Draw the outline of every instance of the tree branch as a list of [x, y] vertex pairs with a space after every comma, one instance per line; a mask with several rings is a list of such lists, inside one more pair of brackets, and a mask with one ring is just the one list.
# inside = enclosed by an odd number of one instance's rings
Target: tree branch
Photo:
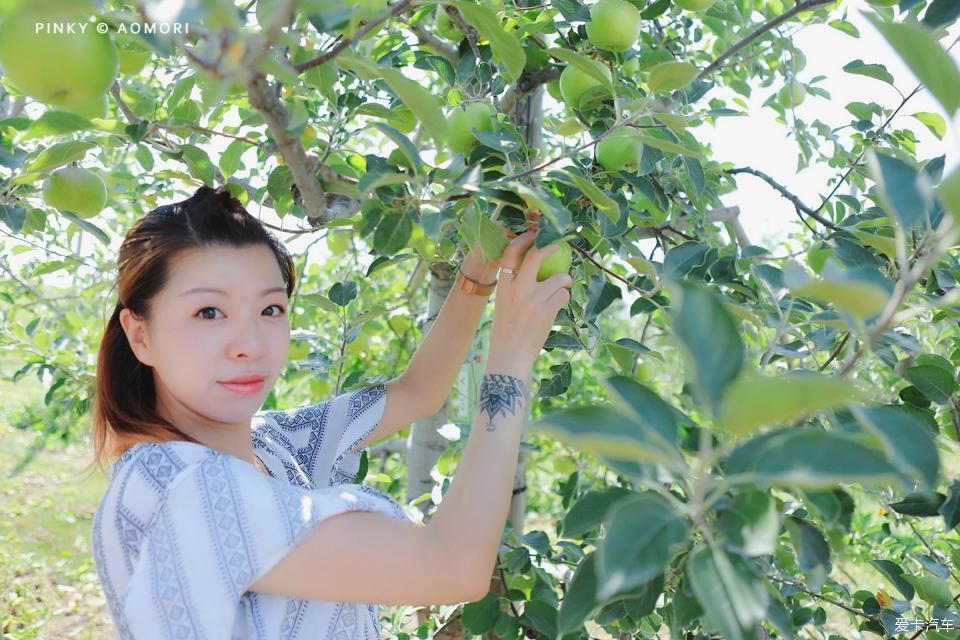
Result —
[[949, 251], [957, 235], [953, 217], [949, 215], [944, 215], [936, 232], [937, 244], [926, 254], [921, 257], [906, 273], [902, 273], [896, 282], [893, 293], [882, 311], [874, 329], [869, 335], [861, 347], [846, 361], [837, 375], [842, 378], [851, 371], [856, 362], [861, 358], [886, 331], [890, 324], [894, 322], [896, 313], [908, 294], [927, 270], [931, 268], [942, 255]]
[[258, 48], [243, 64], [249, 73], [256, 74], [259, 65], [269, 52], [271, 47], [281, 35], [283, 27], [291, 21], [297, 4], [296, 0], [282, 0], [276, 8], [272, 23], [268, 27]]
[[302, 143], [288, 134], [289, 115], [278, 98], [274, 95], [262, 74], [255, 74], [248, 82], [246, 86], [251, 105], [259, 111], [271, 132], [280, 153], [290, 170], [295, 184], [301, 196], [305, 213], [310, 219], [318, 218], [320, 224], [325, 224], [331, 217], [328, 210], [324, 193], [315, 174], [317, 169], [308, 159]]
[[717, 59], [697, 75], [697, 80], [702, 79], [722, 66], [725, 61], [746, 47], [756, 39], [788, 20], [800, 12], [813, 10], [834, 3], [836, 0], [806, 0], [798, 3], [788, 11], [771, 19], [762, 25], [758, 29], [735, 44], [722, 53]]
[[389, 11], [376, 19], [366, 23], [361, 27], [349, 38], [341, 41], [330, 50], [313, 59], [293, 66], [298, 72], [302, 73], [327, 61], [334, 58], [355, 43], [364, 35], [368, 33], [390, 18], [397, 15], [408, 8], [413, 2], [413, 0], [402, 0], [390, 6]]
[[433, 49], [440, 55], [448, 60], [456, 67], [459, 63], [459, 55], [457, 49], [440, 38], [426, 30], [422, 24], [410, 27], [420, 42], [420, 43]]
[[510, 86], [501, 100], [501, 107], [503, 112], [508, 114], [511, 113], [516, 102], [525, 95], [531, 92], [539, 86], [550, 82], [559, 78], [561, 74], [561, 70], [556, 67], [548, 67], [534, 72], [524, 72], [517, 80], [515, 84]]
[[820, 215], [817, 210], [815, 210], [805, 204], [794, 194], [766, 173], [750, 167], [738, 167], [725, 172], [731, 175], [745, 173], [761, 178], [788, 200], [800, 211], [813, 218], [830, 229], [836, 230], [839, 228], [829, 220]]
[[[829, 200], [834, 196], [841, 185], [845, 183], [848, 177], [857, 166], [867, 150], [866, 144], [858, 157], [842, 175], [831, 191], [823, 200], [817, 208], [818, 212], [823, 209]], [[909, 100], [923, 88], [923, 83], [916, 86], [910, 93], [903, 97], [901, 102], [898, 106], [876, 131], [878, 135], [883, 132], [890, 123], [898, 114]], [[945, 50], [949, 52], [960, 40], [960, 35]]]

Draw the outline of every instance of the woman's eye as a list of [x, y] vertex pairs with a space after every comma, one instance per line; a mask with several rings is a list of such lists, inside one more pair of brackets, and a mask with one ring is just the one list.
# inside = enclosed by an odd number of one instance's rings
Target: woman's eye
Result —
[[[266, 308], [275, 307], [279, 309], [279, 313], [272, 314], [274, 317], [283, 315], [286, 312], [284, 307], [277, 304], [273, 304]], [[200, 315], [209, 310], [212, 311], [219, 311], [219, 309], [212, 307], [206, 307], [199, 310], [195, 315], [196, 316]], [[215, 319], [215, 317], [203, 316], [203, 319]]]
[[[196, 315], [200, 315], [209, 310], [215, 311], [219, 310], [213, 307], [205, 307], [198, 311]], [[209, 317], [205, 316], [204, 315], [203, 319], [214, 319]]]

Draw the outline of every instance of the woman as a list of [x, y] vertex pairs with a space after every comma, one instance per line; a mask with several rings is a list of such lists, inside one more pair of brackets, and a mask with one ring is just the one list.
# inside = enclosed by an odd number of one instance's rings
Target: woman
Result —
[[[390, 381], [290, 410], [257, 411], [283, 369], [291, 333], [286, 309], [296, 280], [292, 259], [282, 245], [225, 190], [202, 187], [189, 199], [148, 212], [127, 234], [118, 256], [118, 301], [99, 348], [93, 436], [96, 463], [109, 467], [110, 483], [93, 521], [93, 558], [121, 639], [379, 638], [376, 604], [433, 605], [477, 600], [486, 593], [509, 506], [531, 370], [559, 309], [569, 300], [570, 275], [562, 273], [537, 283], [538, 265], [558, 247], [532, 248], [535, 230], [514, 237], [501, 258], [505, 278], [483, 285], [499, 268], [472, 251], [461, 266], [481, 281], [461, 273], [439, 316], [404, 374]], [[458, 472], [427, 525], [409, 520], [400, 505], [379, 491], [355, 483], [360, 449], [437, 410], [452, 386], [494, 283], [497, 295], [486, 369], [481, 382], [477, 415]]]

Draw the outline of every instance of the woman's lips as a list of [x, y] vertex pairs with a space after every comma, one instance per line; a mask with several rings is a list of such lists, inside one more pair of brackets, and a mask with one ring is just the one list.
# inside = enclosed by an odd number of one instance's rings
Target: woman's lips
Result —
[[251, 395], [256, 393], [261, 390], [265, 383], [263, 380], [254, 383], [240, 384], [217, 382], [222, 386], [233, 393], [243, 396]]

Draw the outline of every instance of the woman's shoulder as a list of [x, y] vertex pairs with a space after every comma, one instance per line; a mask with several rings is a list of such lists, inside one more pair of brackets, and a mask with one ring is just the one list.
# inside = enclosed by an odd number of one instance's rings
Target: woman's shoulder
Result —
[[130, 521], [140, 526], [146, 526], [152, 518], [156, 508], [166, 493], [171, 483], [187, 470], [200, 464], [212, 456], [223, 455], [213, 449], [199, 444], [185, 441], [136, 443], [122, 454], [109, 468], [109, 484], [98, 509], [110, 509]]

